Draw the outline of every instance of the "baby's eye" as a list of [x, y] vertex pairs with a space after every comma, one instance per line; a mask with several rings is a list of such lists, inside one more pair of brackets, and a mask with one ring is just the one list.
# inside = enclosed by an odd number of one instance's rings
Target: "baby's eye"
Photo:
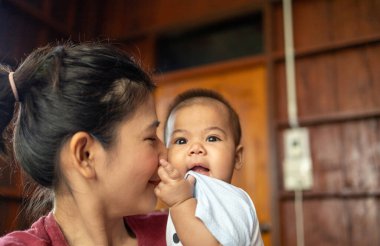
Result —
[[212, 142], [221, 141], [221, 139], [215, 136], [208, 136], [206, 140], [208, 142]]
[[187, 142], [188, 141], [184, 138], [179, 138], [175, 140], [174, 143], [174, 144], [183, 145], [181, 144], [186, 144]]

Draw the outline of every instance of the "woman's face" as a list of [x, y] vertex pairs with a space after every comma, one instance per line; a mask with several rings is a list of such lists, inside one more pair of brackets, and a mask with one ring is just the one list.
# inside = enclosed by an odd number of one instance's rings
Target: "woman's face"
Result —
[[145, 213], [152, 211], [156, 204], [156, 198], [154, 194], [154, 188], [157, 184], [159, 180], [157, 174], [158, 162], [161, 155], [165, 154], [165, 149], [162, 143], [156, 135], [156, 131], [158, 124], [154, 101], [151, 95], [147, 101], [138, 108], [133, 116], [119, 126], [117, 132], [115, 145], [108, 150], [104, 150], [104, 165], [100, 165], [99, 169], [97, 173], [100, 183], [102, 199], [110, 216], [122, 216]]

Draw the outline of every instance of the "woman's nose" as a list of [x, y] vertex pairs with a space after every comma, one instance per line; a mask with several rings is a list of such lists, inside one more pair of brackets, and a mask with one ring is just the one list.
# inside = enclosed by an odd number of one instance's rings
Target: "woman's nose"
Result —
[[189, 155], [202, 155], [206, 154], [206, 150], [202, 144], [200, 143], [194, 143], [192, 144], [191, 145], [189, 151]]

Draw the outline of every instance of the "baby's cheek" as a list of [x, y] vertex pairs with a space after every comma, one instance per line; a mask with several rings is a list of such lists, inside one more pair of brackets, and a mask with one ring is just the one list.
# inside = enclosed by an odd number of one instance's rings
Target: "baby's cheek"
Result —
[[184, 164], [180, 165], [182, 164], [178, 164], [178, 162], [175, 164], [173, 164], [173, 167], [178, 170], [178, 171], [182, 177], [186, 174], [187, 170], [186, 165]]

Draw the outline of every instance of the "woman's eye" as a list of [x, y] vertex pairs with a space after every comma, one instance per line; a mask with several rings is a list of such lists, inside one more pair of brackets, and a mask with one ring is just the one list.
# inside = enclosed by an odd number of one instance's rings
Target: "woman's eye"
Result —
[[179, 138], [175, 140], [174, 143], [175, 144], [179, 144], [180, 145], [188, 143], [186, 142], [188, 141], [184, 138]]
[[206, 141], [208, 142], [212, 142], [221, 141], [221, 139], [215, 136], [211, 136], [207, 137]]
[[153, 136], [151, 137], [146, 138], [146, 140], [153, 142], [155, 142], [157, 139], [158, 138]]

